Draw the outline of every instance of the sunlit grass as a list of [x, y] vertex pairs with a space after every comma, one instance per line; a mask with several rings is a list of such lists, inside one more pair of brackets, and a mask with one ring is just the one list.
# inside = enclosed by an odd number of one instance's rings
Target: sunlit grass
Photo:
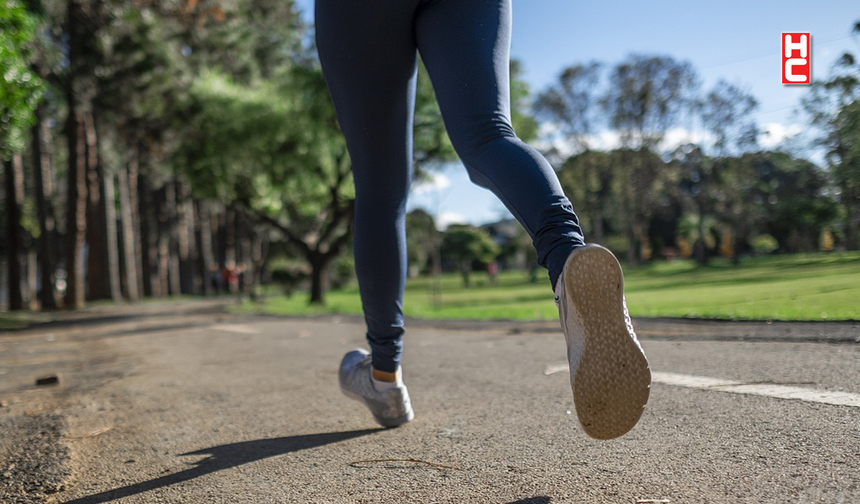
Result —
[[[722, 259], [714, 259], [708, 267], [699, 267], [690, 261], [659, 262], [652, 265], [625, 268], [627, 303], [633, 316], [664, 317], [688, 317], [725, 319], [834, 320], [860, 320], [860, 252], [763, 257], [746, 259], [737, 267]], [[530, 283], [525, 272], [511, 271], [501, 273], [495, 286], [490, 284], [485, 274], [475, 273], [471, 289], [464, 289], [459, 275], [445, 275], [440, 279], [421, 278], [408, 280], [404, 299], [404, 311], [407, 316], [434, 319], [479, 319], [554, 320], [558, 314], [544, 273], [538, 283]], [[263, 305], [244, 304], [240, 311], [298, 315], [333, 313], [361, 314], [361, 305], [357, 287], [327, 293], [325, 307], [309, 306], [307, 295], [302, 293], [287, 297], [272, 297]]]

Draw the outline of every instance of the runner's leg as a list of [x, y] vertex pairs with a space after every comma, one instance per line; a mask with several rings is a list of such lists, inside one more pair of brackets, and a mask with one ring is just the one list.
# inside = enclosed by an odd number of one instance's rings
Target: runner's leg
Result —
[[583, 234], [571, 204], [564, 194], [553, 169], [542, 155], [515, 136], [510, 117], [509, 64], [511, 21], [511, 0], [431, 0], [420, 4], [415, 19], [415, 32], [419, 51], [430, 75], [450, 138], [474, 182], [493, 191], [524, 227], [532, 238], [538, 254], [538, 263], [548, 268], [551, 280], [555, 284], [571, 251], [584, 244]]
[[402, 299], [406, 273], [405, 206], [411, 178], [413, 113], [416, 79], [416, 51], [412, 23], [416, 0], [375, 0], [369, 3], [350, 0], [317, 0], [315, 8], [316, 38], [323, 69], [350, 152], [356, 191], [354, 235], [355, 265], [367, 327], [367, 338], [372, 350], [373, 368], [393, 374], [399, 366], [403, 333]]

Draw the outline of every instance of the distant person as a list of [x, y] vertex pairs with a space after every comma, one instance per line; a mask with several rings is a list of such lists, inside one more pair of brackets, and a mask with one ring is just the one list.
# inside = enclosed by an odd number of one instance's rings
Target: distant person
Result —
[[209, 267], [209, 277], [210, 283], [212, 287], [216, 293], [220, 294], [222, 289], [222, 275], [221, 271], [218, 267], [217, 263], [212, 262]]
[[238, 270], [234, 261], [229, 259], [225, 264], [222, 273], [222, 281], [228, 293], [233, 294], [238, 294], [239, 282]]
[[472, 181], [494, 192], [530, 234], [537, 251], [539, 265], [548, 269], [568, 347], [571, 383], [578, 417], [586, 433], [604, 440], [622, 435], [636, 424], [649, 397], [650, 369], [626, 312], [621, 267], [607, 248], [586, 244], [578, 220], [549, 163], [535, 150], [517, 138], [511, 125], [509, 88], [511, 0], [315, 0], [316, 40], [322, 67], [351, 156], [355, 187], [354, 256], [371, 353], [359, 349], [345, 354], [338, 373], [342, 392], [366, 405], [381, 426], [397, 426], [414, 419], [401, 368], [404, 330], [402, 303], [406, 275], [405, 206], [411, 180], [413, 112], [416, 88], [416, 64], [419, 51], [430, 75], [449, 136]]
[[489, 279], [491, 285], [495, 286], [498, 274], [498, 265], [494, 260], [488, 263], [486, 268]]

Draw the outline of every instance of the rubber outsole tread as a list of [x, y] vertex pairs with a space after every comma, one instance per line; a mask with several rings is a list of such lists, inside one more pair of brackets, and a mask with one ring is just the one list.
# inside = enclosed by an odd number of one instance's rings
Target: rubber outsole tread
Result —
[[578, 367], [571, 377], [571, 383], [577, 415], [583, 429], [589, 436], [599, 439], [612, 439], [623, 435], [635, 426], [642, 414], [649, 397], [651, 377], [649, 365], [643, 351], [628, 329], [623, 292], [623, 276], [620, 265], [612, 253], [600, 246], [590, 245], [572, 252], [565, 269], [564, 281], [568, 299], [573, 305], [578, 321], [582, 326], [585, 340]]

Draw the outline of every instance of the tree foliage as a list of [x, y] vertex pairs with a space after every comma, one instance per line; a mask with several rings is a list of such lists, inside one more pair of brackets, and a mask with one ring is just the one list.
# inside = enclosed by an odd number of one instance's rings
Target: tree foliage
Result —
[[465, 287], [470, 287], [470, 277], [473, 262], [489, 263], [494, 260], [500, 251], [499, 247], [486, 232], [467, 225], [451, 225], [444, 234], [442, 245], [443, 256], [455, 261], [459, 266]]
[[[821, 133], [814, 142], [825, 149], [827, 161], [845, 217], [842, 225], [847, 248], [852, 249], [860, 249], [860, 159], [856, 153], [860, 142], [860, 122], [857, 117], [860, 112], [860, 61], [852, 53], [845, 53], [838, 61], [832, 73], [826, 80], [814, 82], [810, 90], [802, 100], [803, 108], [812, 124]], [[853, 25], [853, 34], [860, 35], [860, 20]]]
[[[0, 148], [5, 170], [3, 237], [0, 244], [17, 307], [38, 299], [44, 309], [56, 306], [65, 290], [65, 307], [79, 306], [87, 299], [251, 291], [268, 277], [267, 260], [274, 253], [285, 254], [298, 282], [311, 279], [311, 300], [322, 303], [331, 266], [349, 247], [354, 195], [349, 156], [305, 26], [293, 0], [8, 0], [0, 3]], [[803, 103], [827, 164], [823, 169], [796, 155], [759, 149], [754, 115], [756, 100], [740, 86], [721, 82], [701, 93], [693, 66], [667, 56], [637, 54], [611, 65], [597, 62], [568, 66], [531, 106], [520, 62], [511, 61], [511, 118], [518, 135], [528, 142], [541, 130], [553, 131], [551, 157], [565, 191], [576, 205], [589, 238], [608, 242], [634, 262], [698, 242], [703, 263], [709, 254], [739, 255], [758, 249], [785, 252], [860, 247], [860, 68], [854, 54], [844, 54], [830, 76], [812, 86]], [[435, 272], [444, 265], [461, 271], [467, 283], [472, 265], [495, 260], [499, 248], [486, 234], [468, 226], [452, 226], [442, 237], [429, 213], [412, 211], [407, 220], [410, 261]], [[427, 72], [419, 64], [414, 129], [415, 177], [455, 160]], [[508, 241], [509, 253], [522, 259], [527, 234]], [[705, 134], [676, 143], [673, 134], [691, 126]], [[36, 273], [27, 257], [37, 257]]]
[[195, 132], [178, 150], [177, 164], [185, 169], [198, 195], [239, 204], [264, 224], [274, 226], [312, 267], [312, 301], [322, 303], [327, 280], [327, 268], [344, 249], [350, 234], [354, 197], [349, 159], [321, 73], [317, 69], [295, 66], [281, 74], [278, 82], [260, 81], [252, 85], [237, 84], [228, 77], [214, 73], [207, 74], [192, 88], [191, 97]]
[[7, 160], [14, 152], [19, 152], [24, 148], [26, 130], [33, 122], [33, 113], [42, 94], [43, 87], [40, 78], [31, 71], [30, 64], [32, 57], [31, 47], [35, 34], [36, 20], [18, 0], [7, 0], [0, 3], [0, 159]]

